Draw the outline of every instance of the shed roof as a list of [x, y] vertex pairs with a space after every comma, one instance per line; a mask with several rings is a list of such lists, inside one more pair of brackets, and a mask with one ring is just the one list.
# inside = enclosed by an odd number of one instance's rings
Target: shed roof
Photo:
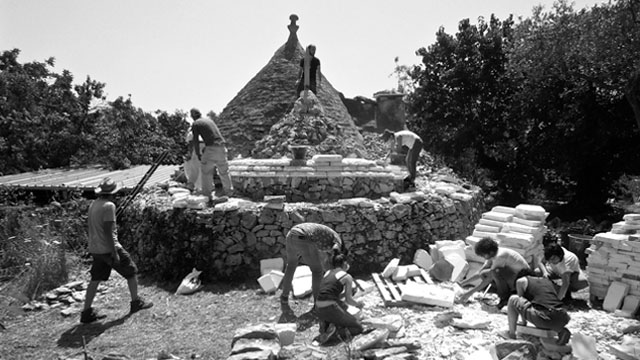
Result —
[[[110, 177], [115, 181], [122, 184], [125, 191], [132, 190], [150, 169], [151, 165], [141, 165], [122, 170], [110, 170], [97, 166], [71, 169], [67, 168], [47, 169], [34, 172], [30, 172], [10, 175], [0, 176], [0, 186], [5, 186], [19, 188], [29, 190], [93, 190], [100, 182], [105, 177]], [[146, 183], [145, 188], [167, 181], [179, 167], [178, 165], [160, 165]]]

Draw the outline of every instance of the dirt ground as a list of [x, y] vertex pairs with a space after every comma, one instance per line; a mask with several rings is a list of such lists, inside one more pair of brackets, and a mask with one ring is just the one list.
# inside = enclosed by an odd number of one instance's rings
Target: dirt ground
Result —
[[[0, 331], [0, 359], [84, 359], [83, 342], [87, 353], [94, 359], [102, 359], [108, 354], [117, 354], [133, 359], [156, 359], [160, 353], [171, 354], [181, 359], [225, 359], [229, 354], [231, 342], [235, 329], [253, 324], [277, 322], [281, 315], [277, 294], [268, 295], [261, 292], [257, 283], [235, 284], [208, 284], [201, 290], [189, 296], [173, 295], [178, 284], [141, 281], [140, 292], [156, 304], [153, 308], [131, 315], [127, 315], [129, 296], [125, 281], [115, 274], [104, 285], [105, 292], [98, 296], [94, 306], [109, 317], [97, 323], [82, 326], [79, 322], [80, 302], [71, 306], [77, 312], [69, 316], [60, 315], [62, 307], [24, 313], [16, 302], [9, 306], [16, 310], [2, 320], [5, 329]], [[401, 315], [404, 325], [398, 336], [419, 342], [422, 347], [417, 354], [419, 359], [465, 359], [468, 354], [502, 340], [498, 332], [507, 328], [507, 316], [486, 305], [478, 298], [465, 305], [457, 304], [451, 309], [419, 305], [401, 308], [386, 308], [378, 291], [374, 290], [362, 298], [365, 304], [363, 317], [379, 317], [391, 314]], [[616, 359], [609, 352], [608, 346], [622, 340], [622, 330], [630, 325], [640, 325], [640, 321], [614, 317], [611, 313], [590, 308], [587, 303], [588, 292], [578, 293], [570, 312], [572, 319], [567, 327], [574, 333], [581, 333], [595, 338], [600, 359]], [[299, 328], [295, 340], [295, 347], [308, 347], [318, 330], [316, 322], [310, 317], [311, 299], [291, 300], [291, 306], [296, 315]], [[448, 325], [452, 317], [489, 320], [490, 324], [486, 330], [461, 330]], [[316, 349], [327, 359], [347, 359], [348, 345], [343, 343]], [[82, 273], [77, 279], [86, 280], [88, 274]], [[538, 345], [536, 338], [524, 337]], [[373, 285], [372, 279], [363, 278], [368, 282]], [[631, 336], [640, 336], [637, 331]]]

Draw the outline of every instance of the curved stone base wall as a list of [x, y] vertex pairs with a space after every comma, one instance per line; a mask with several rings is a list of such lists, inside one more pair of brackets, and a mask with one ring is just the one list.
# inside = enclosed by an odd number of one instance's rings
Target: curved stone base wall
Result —
[[361, 274], [382, 270], [390, 259], [398, 257], [405, 263], [410, 263], [417, 248], [425, 248], [436, 240], [463, 239], [471, 233], [483, 210], [483, 199], [480, 189], [473, 187], [469, 189], [456, 185], [447, 185], [426, 193], [420, 192], [401, 194], [393, 192], [391, 196], [373, 200], [365, 198], [342, 199], [331, 203], [286, 203], [279, 209], [271, 204], [235, 199], [212, 208], [201, 210], [171, 208], [169, 195], [161, 193], [141, 195], [136, 202], [125, 211], [119, 222], [119, 240], [132, 254], [141, 270], [152, 273], [163, 279], [172, 280], [180, 279], [195, 267], [203, 271], [203, 280], [243, 280], [259, 277], [260, 259], [285, 256], [285, 236], [293, 225], [303, 222], [315, 222], [330, 226], [340, 234], [351, 253], [353, 274]]

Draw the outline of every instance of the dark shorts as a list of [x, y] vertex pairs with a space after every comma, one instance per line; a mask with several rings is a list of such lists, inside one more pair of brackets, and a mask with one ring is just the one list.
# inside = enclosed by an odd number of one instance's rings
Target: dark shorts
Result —
[[516, 297], [514, 296], [512, 301], [517, 312], [526, 320], [534, 324], [537, 328], [558, 331], [562, 329], [569, 322], [570, 317], [564, 309], [551, 309], [535, 304], [533, 304], [523, 297]]
[[129, 279], [136, 275], [138, 270], [129, 253], [121, 247], [116, 248], [120, 259], [119, 263], [114, 265], [111, 254], [91, 254], [93, 258], [93, 262], [90, 271], [91, 277], [91, 281], [105, 281], [109, 279], [112, 268], [113, 269], [126, 279]]

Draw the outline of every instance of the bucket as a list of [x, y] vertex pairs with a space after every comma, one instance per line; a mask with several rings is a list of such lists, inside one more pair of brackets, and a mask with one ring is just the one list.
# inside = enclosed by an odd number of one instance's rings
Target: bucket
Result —
[[578, 258], [582, 269], [587, 265], [585, 251], [590, 245], [590, 243], [593, 238], [592, 236], [580, 234], [568, 234], [569, 243], [568, 246], [568, 250], [574, 253]]

